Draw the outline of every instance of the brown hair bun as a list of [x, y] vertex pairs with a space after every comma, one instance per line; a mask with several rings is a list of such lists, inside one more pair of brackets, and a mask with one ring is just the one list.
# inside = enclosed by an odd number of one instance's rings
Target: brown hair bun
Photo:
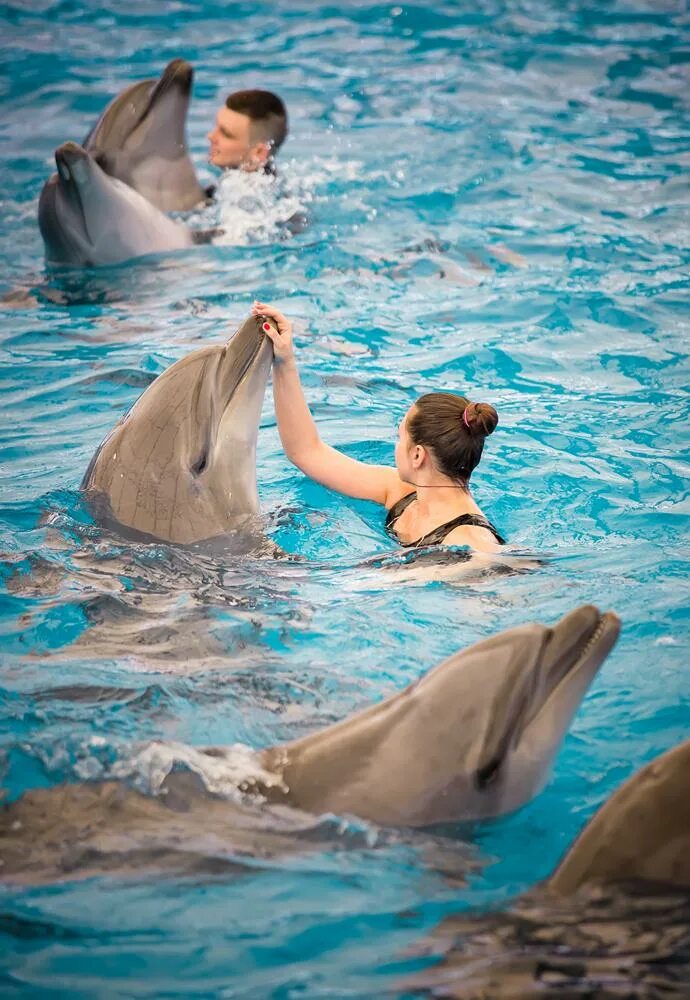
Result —
[[494, 431], [498, 423], [498, 415], [494, 407], [487, 403], [476, 403], [470, 402], [465, 409], [463, 416], [463, 420], [467, 428], [472, 436], [488, 436]]
[[490, 405], [483, 403], [471, 403], [466, 397], [446, 392], [424, 394], [420, 397], [411, 409], [406, 421], [407, 430], [413, 444], [423, 445], [431, 450], [435, 464], [441, 473], [466, 487], [473, 470], [480, 461], [486, 436], [494, 430], [498, 422], [496, 410]]

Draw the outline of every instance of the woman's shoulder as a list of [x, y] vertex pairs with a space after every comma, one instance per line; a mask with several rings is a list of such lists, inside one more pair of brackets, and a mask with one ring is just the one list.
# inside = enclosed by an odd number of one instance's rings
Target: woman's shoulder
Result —
[[385, 502], [386, 509], [390, 511], [394, 507], [402, 500], [415, 495], [414, 487], [409, 484], [402, 481], [399, 476], [396, 469], [390, 468], [391, 477], [387, 487]]
[[501, 551], [501, 544], [493, 533], [490, 527], [474, 524], [465, 524], [453, 528], [443, 540], [443, 544], [449, 546], [468, 546], [478, 551], [489, 553]]

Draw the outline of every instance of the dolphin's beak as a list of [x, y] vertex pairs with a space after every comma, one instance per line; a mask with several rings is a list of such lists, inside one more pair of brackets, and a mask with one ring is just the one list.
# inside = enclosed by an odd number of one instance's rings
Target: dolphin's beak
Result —
[[93, 161], [89, 154], [75, 142], [66, 142], [55, 150], [55, 158], [59, 183], [63, 196], [71, 206], [73, 211], [78, 214], [83, 228], [83, 237], [90, 243], [92, 242], [88, 227], [80, 189], [80, 185], [85, 184], [89, 178]]
[[59, 176], [66, 182], [73, 180], [78, 183], [86, 180], [88, 175], [90, 156], [81, 146], [73, 142], [66, 142], [55, 150], [55, 158]]
[[544, 648], [541, 666], [541, 675], [545, 688], [544, 693], [545, 699], [551, 695], [563, 680], [582, 670], [593, 677], [617, 640], [620, 630], [620, 619], [612, 612], [601, 613], [595, 606], [585, 605], [570, 613], [554, 626]]
[[256, 316], [249, 316], [229, 341], [227, 347], [232, 349], [235, 359], [235, 374], [237, 385], [241, 382], [258, 360], [264, 346], [268, 342], [271, 346], [271, 356], [272, 354], [272, 344], [262, 329], [262, 323]]
[[192, 65], [183, 59], [179, 58], [169, 63], [151, 91], [147, 107], [141, 116], [142, 120], [149, 112], [154, 103], [170, 88], [175, 87], [184, 95], [189, 96], [191, 92], [194, 72]]

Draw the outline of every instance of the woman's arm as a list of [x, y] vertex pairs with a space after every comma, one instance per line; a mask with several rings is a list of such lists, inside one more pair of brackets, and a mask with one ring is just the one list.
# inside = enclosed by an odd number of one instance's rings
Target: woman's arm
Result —
[[277, 333], [267, 322], [263, 328], [274, 344], [273, 391], [277, 423], [284, 450], [290, 461], [309, 477], [329, 488], [356, 498], [372, 500], [386, 506], [400, 495], [401, 482], [395, 469], [383, 466], [374, 466], [351, 459], [322, 441], [304, 396], [294, 355], [291, 323], [280, 311], [265, 303], [255, 302], [251, 311], [259, 317], [270, 317], [276, 323]]

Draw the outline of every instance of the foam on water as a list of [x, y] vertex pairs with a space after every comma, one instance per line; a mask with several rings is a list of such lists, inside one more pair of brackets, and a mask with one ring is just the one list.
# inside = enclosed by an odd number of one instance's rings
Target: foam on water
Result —
[[[240, 787], [247, 782], [259, 782], [267, 787], [285, 788], [277, 774], [261, 768], [258, 752], [240, 744], [224, 747], [222, 756], [210, 756], [187, 745], [171, 742], [152, 741], [135, 750], [132, 756], [120, 760], [107, 772], [101, 776], [107, 779], [132, 780], [146, 792], [155, 794], [160, 791], [164, 781], [176, 765], [181, 765], [199, 776], [207, 790], [214, 794], [241, 801]], [[91, 778], [95, 775], [81, 772], [80, 777]]]

